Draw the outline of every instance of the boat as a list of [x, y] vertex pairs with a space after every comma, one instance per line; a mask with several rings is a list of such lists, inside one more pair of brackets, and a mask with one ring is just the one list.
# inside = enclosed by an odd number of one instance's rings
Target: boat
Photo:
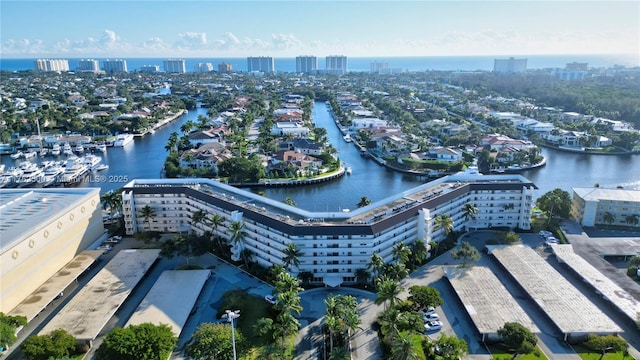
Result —
[[5, 164], [0, 164], [0, 174], [3, 173], [4, 173], [5, 168]]
[[350, 133], [349, 135], [348, 133], [344, 135], [343, 138], [346, 142], [352, 142], [352, 138], [350, 137]]
[[34, 158], [36, 157], [38, 153], [35, 151], [32, 150], [27, 152], [23, 155], [25, 159]]
[[345, 169], [347, 175], [351, 175], [352, 171], [352, 168], [351, 167], [347, 167], [346, 170]]
[[39, 184], [43, 187], [51, 186], [57, 184], [60, 179], [61, 175], [65, 172], [65, 168], [55, 162], [54, 164], [46, 167], [43, 171], [43, 175], [42, 179]]
[[105, 170], [109, 168], [109, 165], [105, 164], [100, 164], [94, 169], [97, 171], [101, 171]]
[[85, 149], [84, 148], [82, 144], [79, 144], [75, 147], [75, 151], [79, 153], [83, 153]]
[[10, 155], [10, 156], [12, 159], [16, 159], [20, 158], [25, 154], [21, 151], [17, 151], [16, 153]]
[[51, 150], [51, 154], [54, 156], [56, 156], [60, 155], [61, 151], [61, 148], [59, 144], [57, 143], [55, 143], [52, 148]]
[[71, 185], [76, 184], [82, 181], [89, 171], [88, 167], [84, 163], [83, 159], [78, 157], [72, 157], [67, 160], [65, 169], [64, 173], [60, 177], [60, 182], [64, 185]]
[[22, 176], [23, 170], [17, 167], [12, 167], [0, 176], [0, 187], [7, 188], [16, 187], [18, 184], [18, 179]]
[[62, 153], [66, 155], [74, 155], [73, 151], [69, 143], [65, 142], [63, 145], [62, 149]]
[[48, 149], [43, 147], [43, 149], [42, 147], [39, 153], [39, 156], [43, 157], [47, 155], [49, 152], [49, 150]]
[[155, 130], [152, 128], [148, 130], [148, 133], [153, 134], [155, 134]]
[[44, 174], [43, 170], [38, 167], [35, 163], [25, 162], [21, 164], [22, 173], [17, 181], [19, 187], [28, 187], [33, 186], [43, 179]]
[[134, 134], [121, 134], [117, 136], [115, 141], [114, 142], [114, 146], [119, 147], [123, 147], [133, 142], [134, 138]]
[[85, 164], [89, 169], [90, 170], [96, 170], [96, 169], [101, 162], [102, 158], [98, 156], [90, 154], [83, 156], [84, 165]]
[[107, 149], [107, 147], [105, 143], [100, 143], [96, 144], [96, 149], [103, 153], [106, 153]]

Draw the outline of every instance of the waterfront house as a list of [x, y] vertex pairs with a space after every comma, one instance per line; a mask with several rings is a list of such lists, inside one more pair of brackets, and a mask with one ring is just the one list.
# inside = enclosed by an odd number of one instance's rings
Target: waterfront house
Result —
[[309, 128], [300, 124], [296, 122], [276, 122], [273, 126], [271, 132], [272, 135], [277, 135], [281, 136], [286, 135], [292, 135], [295, 137], [301, 137], [308, 136], [310, 132]]

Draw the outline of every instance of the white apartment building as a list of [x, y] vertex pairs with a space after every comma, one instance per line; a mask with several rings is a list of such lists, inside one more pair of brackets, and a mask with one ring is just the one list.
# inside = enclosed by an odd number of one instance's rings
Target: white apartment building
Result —
[[110, 74], [128, 72], [126, 60], [122, 59], [108, 59], [103, 61], [103, 68], [105, 72], [105, 73]]
[[494, 59], [494, 72], [501, 73], [521, 73], [526, 71], [527, 62], [527, 58], [521, 59], [516, 59], [513, 57], [506, 59]]
[[186, 63], [184, 59], [168, 59], [163, 61], [164, 67], [164, 71], [167, 73], [186, 73]]
[[317, 64], [318, 64], [316, 56], [297, 56], [296, 59], [296, 73], [317, 73]]
[[82, 59], [78, 61], [78, 66], [77, 70], [81, 72], [90, 72], [97, 73], [100, 71], [99, 64], [98, 60], [92, 59]]
[[213, 67], [212, 63], [198, 63], [195, 67], [195, 71], [198, 72], [202, 73], [211, 72], [213, 71]]
[[[640, 217], [640, 191], [636, 190], [614, 189], [597, 188], [573, 188], [571, 216], [579, 221], [582, 225], [587, 227], [612, 225], [638, 228], [640, 223], [638, 217]], [[613, 220], [611, 223], [607, 222], [607, 218]]]
[[37, 72], [38, 71], [43, 71], [47, 72], [52, 71], [69, 71], [69, 64], [67, 59], [37, 59], [35, 62]]
[[160, 72], [160, 67], [157, 65], [144, 65], [140, 67], [140, 72], [145, 73], [156, 73]]
[[326, 61], [325, 66], [326, 72], [330, 74], [344, 74], [348, 71], [347, 62], [347, 57], [342, 55], [334, 55], [330, 56], [327, 56], [325, 60]]
[[[166, 232], [211, 231], [229, 241], [231, 222], [244, 223], [244, 242], [231, 245], [232, 257], [237, 260], [244, 248], [252, 253], [253, 260], [266, 267], [282, 263], [284, 249], [292, 242], [303, 252], [299, 267], [291, 269], [293, 273], [309, 271], [314, 274], [314, 282], [332, 286], [355, 282], [355, 271], [360, 268], [366, 268], [372, 254], [377, 253], [387, 262], [392, 262], [392, 247], [399, 242], [410, 243], [419, 238], [426, 242], [443, 240], [445, 236], [443, 229], [434, 228], [434, 219], [442, 213], [451, 216], [456, 232], [466, 227], [477, 228], [501, 227], [530, 229], [530, 213], [535, 185], [520, 175], [487, 176], [462, 173], [433, 181], [349, 212], [311, 212], [240, 189], [207, 179], [176, 179], [134, 180], [123, 188], [123, 210], [127, 235], [147, 230]], [[200, 209], [210, 215], [219, 214], [225, 222], [215, 230], [207, 224], [191, 224], [190, 216]], [[466, 220], [462, 209], [466, 203], [472, 204], [479, 210], [475, 220]], [[156, 213], [155, 218], [144, 219], [139, 212], [146, 206], [152, 207]]]
[[247, 72], [264, 72], [269, 73], [275, 71], [274, 66], [274, 58], [272, 57], [260, 56], [262, 57], [247, 57]]

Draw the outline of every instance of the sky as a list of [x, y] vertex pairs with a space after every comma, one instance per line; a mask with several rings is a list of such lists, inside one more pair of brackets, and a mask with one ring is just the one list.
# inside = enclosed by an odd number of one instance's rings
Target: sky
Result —
[[101, 0], [52, 1], [0, 0], [0, 58], [60, 57], [64, 58], [215, 57], [273, 56], [278, 57], [345, 55], [351, 57], [505, 55], [586, 54], [640, 54], [640, 1], [539, 1], [433, 1], [425, 0], [403, 1], [311, 1], [301, 0], [279, 1], [253, 1]]

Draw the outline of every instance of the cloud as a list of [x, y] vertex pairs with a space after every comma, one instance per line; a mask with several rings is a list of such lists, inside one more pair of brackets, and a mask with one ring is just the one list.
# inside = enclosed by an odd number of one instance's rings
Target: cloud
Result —
[[187, 32], [178, 35], [178, 41], [173, 46], [178, 50], [199, 50], [207, 48], [207, 37], [206, 33], [192, 32]]

